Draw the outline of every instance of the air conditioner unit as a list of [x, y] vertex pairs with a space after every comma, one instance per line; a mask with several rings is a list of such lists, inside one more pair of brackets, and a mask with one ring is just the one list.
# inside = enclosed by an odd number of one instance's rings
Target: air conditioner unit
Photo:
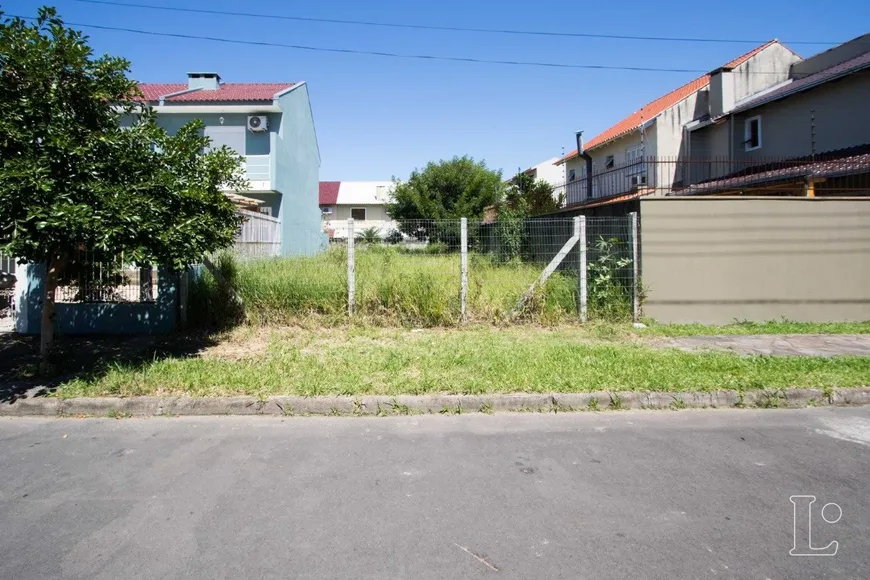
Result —
[[264, 115], [252, 115], [248, 117], [247, 122], [247, 126], [250, 131], [257, 132], [266, 131], [268, 128], [268, 117]]
[[631, 186], [637, 186], [646, 184], [647, 180], [645, 175], [635, 175], [630, 177], [630, 182]]

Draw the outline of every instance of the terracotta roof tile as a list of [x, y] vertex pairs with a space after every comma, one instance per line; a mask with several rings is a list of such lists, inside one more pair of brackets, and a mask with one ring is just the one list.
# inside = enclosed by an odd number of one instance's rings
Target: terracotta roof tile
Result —
[[143, 94], [146, 101], [158, 101], [160, 96], [184, 90], [189, 86], [185, 83], [157, 83], [155, 84], [139, 84], [138, 87]]
[[319, 205], [335, 205], [337, 202], [341, 181], [321, 181], [319, 184]]
[[[165, 102], [206, 102], [229, 101], [272, 101], [275, 94], [294, 86], [298, 83], [222, 83], [218, 90], [206, 90], [202, 89], [167, 98]], [[158, 101], [161, 96], [185, 90], [188, 84], [140, 84], [139, 87], [145, 96], [146, 101]]]
[[[705, 74], [651, 102], [585, 143], [585, 150], [592, 149], [630, 132], [656, 117], [666, 110], [709, 84], [710, 76]], [[772, 40], [728, 62], [724, 67], [731, 68], [738, 66], [777, 41]], [[560, 163], [577, 157], [578, 152], [576, 149], [555, 163]]]

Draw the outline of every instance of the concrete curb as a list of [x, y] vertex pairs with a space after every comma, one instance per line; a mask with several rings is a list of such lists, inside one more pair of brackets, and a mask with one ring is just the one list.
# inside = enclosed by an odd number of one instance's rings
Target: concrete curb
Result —
[[250, 396], [201, 398], [179, 397], [85, 398], [36, 398], [22, 399], [10, 404], [0, 404], [0, 416], [55, 416], [92, 417], [243, 415], [402, 415], [436, 413], [453, 414], [476, 412], [557, 412], [638, 409], [735, 408], [751, 407], [764, 408], [870, 404], [870, 387], [848, 389], [784, 389], [741, 392], [732, 390], [690, 393], [644, 392], [598, 392], [578, 394], [515, 394], [469, 395], [323, 397], [279, 396], [260, 398]]

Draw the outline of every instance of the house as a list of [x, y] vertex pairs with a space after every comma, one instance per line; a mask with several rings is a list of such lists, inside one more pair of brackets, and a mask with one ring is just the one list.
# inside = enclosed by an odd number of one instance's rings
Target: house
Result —
[[544, 181], [552, 185], [555, 189], [564, 186], [565, 180], [565, 170], [564, 165], [558, 163], [561, 157], [553, 157], [537, 164], [521, 172], [530, 176], [534, 179]]
[[154, 109], [159, 124], [172, 133], [191, 120], [200, 119], [205, 125], [204, 131], [214, 146], [226, 145], [243, 157], [245, 171], [250, 184], [248, 192], [235, 192], [234, 201], [248, 203], [257, 199], [260, 211], [280, 220], [282, 254], [309, 255], [325, 247], [326, 239], [321, 233], [317, 205], [320, 157], [307, 86], [305, 82], [287, 83], [224, 83], [216, 72], [190, 72], [186, 83], [139, 84], [143, 97]]
[[322, 230], [329, 235], [330, 239], [347, 239], [348, 218], [353, 218], [355, 232], [370, 228], [376, 228], [383, 237], [398, 226], [387, 214], [386, 204], [392, 200], [392, 193], [394, 185], [392, 181], [325, 181], [320, 183], [319, 196]]
[[[673, 194], [726, 194], [740, 193], [794, 195], [870, 195], [870, 33], [791, 65], [787, 80], [738, 101], [729, 100], [727, 90], [716, 102], [710, 117], [688, 126], [687, 187]], [[733, 71], [723, 70], [712, 73], [721, 77], [720, 88], [733, 84]]]
[[[726, 93], [733, 103], [787, 80], [793, 63], [801, 61], [799, 56], [777, 40], [772, 40], [730, 61], [712, 73], [703, 75], [652, 101], [585, 143], [582, 139], [582, 132], [578, 134], [578, 148], [556, 162], [565, 166], [566, 207], [574, 211], [609, 206], [608, 211], [619, 213], [633, 210], [639, 196], [665, 191], [682, 179], [675, 163], [649, 163], [651, 159], [676, 159], [686, 155], [688, 145], [686, 125], [709, 117], [720, 104], [711, 96]], [[716, 75], [717, 71], [728, 71], [730, 83], [721, 87], [724, 77]]]

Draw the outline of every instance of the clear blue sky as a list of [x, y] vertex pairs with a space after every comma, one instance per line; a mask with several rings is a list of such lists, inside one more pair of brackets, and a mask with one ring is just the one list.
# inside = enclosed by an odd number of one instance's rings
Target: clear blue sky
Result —
[[[96, 51], [121, 55], [132, 61], [133, 76], [143, 82], [185, 82], [187, 70], [215, 70], [228, 82], [308, 81], [322, 157], [321, 180], [358, 180], [400, 178], [431, 160], [467, 154], [509, 173], [573, 148], [574, 130], [583, 129], [589, 138], [642, 105], [698, 75], [676, 73], [579, 70], [394, 59], [372, 56], [335, 54], [134, 35], [128, 33], [85, 29]], [[392, 0], [378, 1], [322, 0], [311, 2], [216, 0], [133, 0], [137, 3], [341, 19], [356, 19], [456, 26], [663, 36], [681, 36], [793, 41], [844, 41], [869, 31], [870, 7], [866, 0], [835, 0], [822, 3], [801, 0], [736, 0], [712, 6], [697, 0], [678, 0], [666, 3], [632, 0], [593, 3], [454, 0]], [[178, 13], [85, 4], [69, 0], [57, 0], [53, 3], [67, 21], [231, 38], [353, 49], [500, 59], [711, 70], [753, 47], [749, 44], [706, 44], [519, 36], [475, 33], [411, 30]], [[5, 12], [32, 15], [43, 2], [28, 0], [0, 1]], [[790, 44], [803, 57], [827, 47]]]

